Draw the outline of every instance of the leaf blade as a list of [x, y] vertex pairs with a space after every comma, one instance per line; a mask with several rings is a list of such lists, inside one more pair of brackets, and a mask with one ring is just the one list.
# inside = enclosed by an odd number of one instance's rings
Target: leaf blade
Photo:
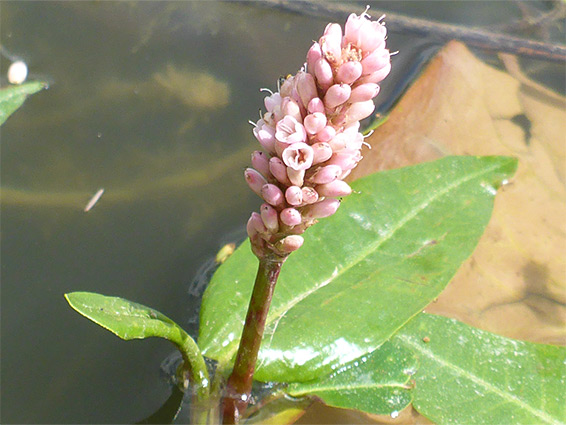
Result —
[[[304, 246], [290, 257], [282, 270], [269, 314], [255, 377], [260, 380], [307, 381], [331, 372], [333, 367], [338, 367], [375, 350], [407, 321], [440, 293], [460, 265], [472, 252], [490, 217], [496, 187], [512, 175], [516, 167], [516, 160], [504, 157], [448, 157], [434, 162], [381, 173], [356, 181], [351, 186], [359, 193], [346, 199], [337, 214], [310, 228]], [[256, 262], [246, 242], [218, 269], [205, 293], [201, 313], [201, 330], [199, 344], [207, 356], [225, 363], [229, 361], [236, 349], [251, 290]], [[218, 313], [232, 311], [232, 316]]]
[[415, 376], [414, 405], [417, 410], [438, 424], [454, 424], [458, 423], [481, 424], [508, 423], [527, 424], [538, 423], [557, 424], [566, 422], [566, 398], [564, 390], [566, 383], [566, 348], [514, 340], [473, 328], [455, 320], [424, 313], [417, 316], [410, 322], [393, 338], [392, 342], [411, 350], [419, 357], [419, 368]]
[[18, 85], [14, 85], [0, 89], [0, 126], [8, 119], [8, 117], [12, 114], [23, 104], [27, 97], [47, 87], [47, 83], [39, 81], [33, 81]]

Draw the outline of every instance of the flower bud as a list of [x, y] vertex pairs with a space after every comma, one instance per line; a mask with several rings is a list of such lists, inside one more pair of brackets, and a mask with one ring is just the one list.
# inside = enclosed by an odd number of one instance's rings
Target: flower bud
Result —
[[317, 185], [316, 189], [320, 196], [331, 197], [337, 197], [350, 195], [352, 191], [350, 187], [347, 183], [342, 180], [335, 180], [327, 184]]
[[315, 81], [313, 75], [301, 71], [297, 73], [296, 80], [296, 88], [301, 101], [305, 109], [309, 103], [313, 98], [317, 98], [318, 94]]
[[305, 219], [313, 219], [322, 218], [330, 216], [334, 214], [338, 208], [340, 204], [340, 200], [329, 198], [323, 200], [303, 208], [302, 214]]
[[276, 249], [283, 254], [288, 254], [299, 249], [302, 245], [304, 241], [303, 237], [298, 235], [289, 235], [276, 243], [275, 246]]
[[319, 195], [318, 193], [314, 188], [310, 187], [304, 187], [302, 188], [303, 198], [303, 203], [308, 204], [312, 204], [318, 201]]
[[260, 216], [257, 212], [253, 212], [250, 217], [248, 221], [247, 228], [248, 234], [251, 237], [256, 234], [263, 234], [263, 235], [267, 234], [267, 229], [264, 224]]
[[269, 162], [267, 158], [266, 154], [260, 151], [254, 151], [251, 156], [251, 161], [252, 167], [263, 175], [266, 179], [272, 176], [269, 170]]
[[328, 142], [334, 138], [336, 134], [336, 130], [331, 126], [327, 125], [327, 126], [317, 133], [316, 138], [318, 141], [323, 142]]
[[333, 74], [332, 69], [329, 63], [324, 58], [320, 58], [315, 64], [314, 70], [316, 79], [319, 86], [324, 90], [328, 89], [332, 85], [333, 81]]
[[266, 179], [257, 171], [251, 168], [247, 168], [244, 173], [245, 179], [251, 189], [257, 194], [262, 197], [261, 190], [263, 186], [267, 183]]
[[287, 167], [287, 175], [289, 179], [292, 184], [300, 187], [303, 185], [304, 181], [305, 170], [296, 170], [290, 167]]
[[307, 107], [307, 109], [310, 114], [314, 114], [315, 112], [319, 112], [324, 113], [325, 111], [324, 103], [323, 102], [320, 98], [316, 97], [312, 99], [311, 100]]
[[312, 75], [314, 75], [314, 71], [316, 62], [320, 59], [322, 58], [322, 51], [319, 43], [318, 42], [314, 42], [314, 43], [309, 50], [307, 54], [307, 68], [308, 72]]
[[290, 96], [283, 99], [281, 107], [282, 109], [283, 115], [292, 117], [298, 122], [302, 121], [301, 109], [299, 104], [294, 100]]
[[314, 157], [314, 153], [312, 147], [305, 143], [299, 142], [301, 143], [294, 143], [285, 149], [282, 154], [282, 159], [285, 164], [290, 168], [297, 171], [304, 170], [308, 169], [312, 165]]
[[350, 96], [351, 92], [351, 87], [346, 84], [334, 84], [328, 89], [324, 98], [324, 103], [327, 108], [332, 109], [346, 102]]
[[281, 159], [277, 157], [272, 157], [269, 161], [269, 169], [272, 175], [282, 184], [287, 186], [291, 184], [288, 178], [287, 173], [287, 168]]
[[267, 230], [271, 233], [276, 233], [279, 228], [278, 217], [278, 213], [273, 207], [266, 203], [263, 203], [260, 208], [260, 212], [261, 218]]
[[294, 226], [300, 224], [302, 220], [301, 214], [300, 213], [297, 209], [293, 208], [286, 208], [281, 211], [280, 216], [281, 221], [285, 224], [289, 226]]
[[316, 143], [312, 145], [313, 153], [313, 164], [316, 164], [327, 161], [331, 157], [333, 153], [332, 149], [328, 143], [320, 142], [321, 143]]
[[368, 101], [353, 103], [348, 109], [346, 113], [346, 119], [345, 126], [355, 121], [359, 121], [371, 115], [375, 109], [375, 105], [372, 100], [368, 100]]
[[361, 77], [358, 81], [363, 84], [366, 83], [378, 83], [382, 81], [389, 73], [391, 69], [391, 65], [390, 63], [381, 69], [366, 76]]
[[262, 185], [261, 191], [261, 195], [264, 200], [269, 204], [276, 206], [282, 205], [284, 202], [284, 198], [283, 193], [280, 188], [273, 184], [269, 184]]
[[341, 57], [342, 29], [340, 25], [335, 23], [331, 23], [326, 26], [323, 36], [320, 38], [320, 42], [323, 54], [328, 61], [333, 63], [338, 61]]
[[[326, 184], [332, 182], [338, 178], [341, 174], [343, 170], [340, 166], [336, 165], [328, 165], [319, 168], [308, 180], [316, 184]], [[317, 186], [317, 190], [321, 196], [325, 196], [320, 193]]]
[[332, 165], [338, 165], [343, 170], [348, 170], [353, 168], [358, 163], [361, 158], [359, 151], [354, 152], [350, 151], [343, 151], [341, 152], [334, 153], [330, 160], [327, 161], [327, 164]]
[[340, 83], [351, 84], [355, 82], [362, 74], [363, 67], [361, 63], [356, 61], [349, 61], [342, 64], [338, 69], [336, 76], [336, 80]]
[[320, 131], [326, 126], [327, 120], [326, 115], [320, 112], [316, 112], [306, 116], [304, 119], [304, 126], [307, 132], [312, 135], [316, 134]]
[[303, 194], [301, 188], [297, 186], [289, 186], [285, 192], [285, 198], [287, 202], [291, 205], [295, 206], [300, 205], [303, 201]]
[[387, 66], [390, 62], [390, 55], [389, 50], [385, 49], [378, 49], [373, 52], [362, 60], [361, 63], [363, 70], [363, 75], [368, 75], [380, 70]]
[[354, 103], [358, 102], [362, 102], [373, 99], [379, 92], [380, 88], [378, 84], [372, 83], [364, 83], [353, 88], [348, 102]]

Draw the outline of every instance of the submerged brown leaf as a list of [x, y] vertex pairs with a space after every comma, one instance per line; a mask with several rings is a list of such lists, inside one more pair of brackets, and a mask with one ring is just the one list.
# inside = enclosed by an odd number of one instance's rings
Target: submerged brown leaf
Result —
[[498, 194], [492, 219], [474, 254], [463, 266], [447, 289], [426, 311], [455, 317], [469, 324], [510, 337], [537, 342], [566, 344], [566, 190], [565, 186], [566, 130], [566, 99], [532, 82], [519, 72], [515, 62], [508, 55], [503, 59], [514, 76], [487, 65], [479, 60], [462, 44], [452, 41], [439, 53], [390, 114], [388, 121], [366, 140], [373, 146], [350, 178], [354, 179], [373, 172], [436, 159], [445, 155], [509, 155], [519, 158], [519, 168], [515, 178]]

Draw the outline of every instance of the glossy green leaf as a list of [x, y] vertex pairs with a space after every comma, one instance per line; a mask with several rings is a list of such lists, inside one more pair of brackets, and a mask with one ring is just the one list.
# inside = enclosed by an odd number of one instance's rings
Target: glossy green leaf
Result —
[[362, 357], [352, 362], [326, 377], [318, 380], [305, 383], [292, 383], [286, 391], [293, 396], [316, 396], [329, 406], [360, 410], [368, 413], [385, 415], [401, 411], [412, 401], [411, 391], [412, 387], [411, 378], [417, 371], [417, 360], [411, 350], [386, 341], [379, 349], [367, 356]]
[[16, 111], [24, 102], [28, 96], [37, 92], [47, 87], [46, 82], [35, 81], [30, 82], [19, 85], [12, 85], [0, 89], [0, 126], [4, 123], [10, 115]]
[[149, 307], [120, 298], [87, 292], [75, 292], [65, 294], [65, 298], [73, 309], [90, 320], [113, 333], [124, 340], [141, 339], [152, 337], [158, 337], [166, 339], [175, 344], [183, 356], [186, 373], [190, 374], [191, 381], [195, 387], [200, 400], [207, 400], [209, 393], [209, 376], [204, 360], [196, 343], [184, 330], [173, 321], [159, 312]]
[[391, 342], [413, 352], [418, 359], [419, 367], [415, 377], [414, 406], [417, 410], [437, 424], [562, 424], [566, 423], [566, 348], [513, 340], [471, 327], [455, 320], [423, 313], [418, 315], [397, 333]]
[[108, 296], [87, 292], [74, 292], [64, 295], [70, 306], [82, 315], [121, 338], [125, 340], [140, 339], [151, 337], [159, 337], [168, 338], [173, 329], [179, 328], [177, 324], [170, 319], [154, 309], [121, 298]]
[[[320, 222], [307, 231], [303, 247], [291, 255], [283, 267], [274, 295], [259, 356], [255, 377], [259, 380], [270, 381], [303, 382], [326, 375], [346, 364], [375, 350], [441, 292], [464, 260], [469, 257], [489, 220], [497, 187], [515, 173], [516, 160], [505, 157], [447, 157], [440, 160], [401, 169], [382, 172], [361, 179], [351, 184], [355, 192], [344, 200], [337, 214]], [[258, 263], [246, 242], [218, 269], [205, 293], [202, 305], [199, 344], [205, 355], [224, 364], [232, 360], [237, 348]]]

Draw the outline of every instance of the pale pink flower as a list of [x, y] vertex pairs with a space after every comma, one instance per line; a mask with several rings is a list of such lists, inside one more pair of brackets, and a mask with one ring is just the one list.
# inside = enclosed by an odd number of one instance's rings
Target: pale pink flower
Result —
[[291, 144], [305, 141], [307, 136], [306, 131], [303, 125], [298, 122], [296, 118], [290, 116], [286, 116], [278, 122], [276, 127], [275, 138], [282, 143]]
[[294, 143], [285, 149], [282, 154], [282, 159], [285, 164], [289, 167], [296, 171], [305, 170], [311, 167], [314, 157], [314, 152], [311, 146], [310, 146], [305, 143], [300, 142], [298, 143]]

